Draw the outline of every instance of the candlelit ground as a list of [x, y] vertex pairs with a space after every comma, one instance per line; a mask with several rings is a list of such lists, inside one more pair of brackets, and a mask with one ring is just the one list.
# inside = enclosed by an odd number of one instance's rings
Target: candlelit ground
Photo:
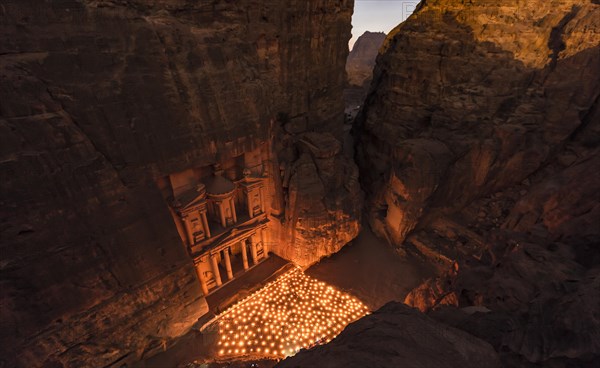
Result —
[[294, 354], [301, 349], [328, 342], [340, 333], [347, 324], [365, 315], [368, 311], [366, 306], [357, 299], [306, 275], [299, 268], [295, 268], [233, 307], [221, 315], [217, 323], [219, 328], [218, 355], [222, 357], [232, 357], [269, 356], [283, 358]]
[[[345, 246], [342, 250], [305, 271], [306, 275], [330, 285], [359, 299], [371, 310], [375, 310], [391, 300], [402, 301], [409, 291], [420, 284], [425, 279], [433, 275], [433, 271], [417, 259], [398, 254], [392, 247], [374, 236], [367, 225], [363, 223], [363, 228], [359, 236], [352, 243]], [[212, 368], [225, 367], [248, 367], [252, 361], [258, 362], [260, 368], [269, 368], [277, 362], [273, 359], [239, 360], [234, 356], [227, 356], [224, 351], [222, 357], [217, 354], [224, 349], [220, 347], [219, 323], [213, 323], [212, 326], [201, 332], [193, 331], [187, 335], [166, 351], [149, 359], [142, 367], [208, 367]], [[289, 344], [288, 349], [296, 347]], [[188, 365], [193, 360], [196, 364]]]

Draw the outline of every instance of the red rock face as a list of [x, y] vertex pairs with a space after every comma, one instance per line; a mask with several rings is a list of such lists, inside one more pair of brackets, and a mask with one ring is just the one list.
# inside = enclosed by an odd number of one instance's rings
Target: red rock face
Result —
[[[289, 258], [306, 266], [340, 247], [358, 232], [358, 215], [356, 168], [339, 154], [322, 158], [320, 153], [298, 155], [301, 136], [306, 130], [340, 135], [343, 118], [342, 88], [353, 1], [319, 1], [292, 5], [278, 1], [197, 3], [166, 1], [69, 1], [46, 3], [20, 1], [3, 4], [0, 31], [1, 190], [2, 256], [2, 361], [7, 366], [100, 366], [129, 363], [185, 332], [207, 309], [193, 267], [156, 183], [159, 178], [195, 167], [217, 163], [265, 145], [271, 146], [272, 184], [277, 196], [270, 205], [292, 220], [273, 219], [272, 237], [285, 246], [271, 251], [291, 254], [287, 246], [305, 247]], [[336, 192], [335, 200], [313, 197], [307, 213], [289, 198], [295, 195], [311, 197], [302, 180], [321, 181], [323, 193]], [[306, 218], [313, 219], [330, 238], [319, 243], [314, 234], [295, 227]], [[286, 169], [296, 186], [284, 191], [279, 168]], [[319, 167], [341, 170], [334, 181], [328, 174], [316, 174]], [[285, 139], [288, 143], [287, 151], [277, 145]]]
[[[436, 2], [422, 8], [417, 15], [398, 27], [388, 39], [384, 57], [378, 65], [373, 90], [358, 126], [361, 130], [358, 156], [361, 166], [376, 168], [364, 171], [363, 181], [372, 193], [372, 202], [373, 220], [384, 224], [389, 235], [399, 242], [418, 223], [421, 208], [460, 208], [474, 198], [520, 182], [553, 159], [558, 159], [559, 150], [584, 128], [593, 133], [587, 140], [594, 141], [597, 128], [589, 123], [597, 95], [599, 81], [593, 72], [598, 60], [597, 5], [589, 4], [579, 7], [564, 1], [548, 15], [534, 6], [519, 7], [508, 20], [509, 7], [478, 4], [468, 8], [448, 2]], [[493, 32], [482, 24], [483, 19], [493, 19], [499, 31]], [[514, 43], [516, 32], [523, 32], [519, 46]], [[555, 39], [561, 42], [560, 50], [552, 49]], [[586, 155], [571, 154], [574, 158]]]
[[[600, 322], [595, 314], [599, 263], [600, 176], [600, 117], [598, 107], [600, 51], [600, 6], [592, 2], [562, 1], [551, 4], [537, 1], [517, 5], [512, 2], [471, 1], [468, 6], [457, 1], [428, 1], [389, 35], [377, 64], [371, 91], [355, 125], [358, 162], [370, 212], [369, 220], [375, 232], [439, 265], [440, 276], [413, 291], [405, 301], [426, 311], [445, 305], [487, 307], [493, 312], [486, 317], [451, 316], [446, 318], [493, 343], [510, 367], [526, 361], [565, 364], [566, 359], [578, 359], [575, 364], [585, 364], [590, 354], [599, 354], [597, 331]], [[499, 321], [510, 324], [510, 328], [501, 327]]]

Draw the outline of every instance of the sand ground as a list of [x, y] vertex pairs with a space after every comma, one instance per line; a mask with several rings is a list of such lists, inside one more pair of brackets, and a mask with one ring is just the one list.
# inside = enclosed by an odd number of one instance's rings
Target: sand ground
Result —
[[373, 311], [390, 301], [404, 301], [405, 296], [414, 288], [421, 284], [426, 279], [435, 275], [433, 269], [420, 260], [410, 256], [402, 256], [384, 241], [377, 238], [366, 224], [363, 224], [362, 231], [356, 239], [347, 245], [339, 252], [311, 267], [306, 271], [308, 275], [334, 286], [355, 296], [365, 303]]

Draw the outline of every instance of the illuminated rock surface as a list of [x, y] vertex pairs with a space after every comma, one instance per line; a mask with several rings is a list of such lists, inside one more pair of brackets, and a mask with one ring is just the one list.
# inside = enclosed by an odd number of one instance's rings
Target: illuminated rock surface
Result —
[[[174, 224], [166, 197], [157, 183], [179, 173], [226, 162], [245, 170], [245, 155], [259, 150], [265, 183], [268, 250], [305, 267], [338, 250], [358, 234], [362, 204], [357, 167], [342, 155], [343, 85], [353, 1], [284, 2], [279, 0], [194, 2], [179, 0], [69, 0], [46, 2], [27, 0], [4, 2], [0, 8], [0, 176], [1, 298], [0, 367], [120, 367], [162, 351], [187, 330], [207, 309], [191, 259]], [[599, 6], [596, 1], [472, 1], [441, 0], [424, 2], [418, 13], [390, 35], [375, 73], [373, 89], [355, 128], [362, 183], [369, 196], [369, 219], [375, 231], [383, 238], [438, 268], [439, 274], [408, 295], [407, 302], [492, 344], [507, 365], [550, 364], [557, 366], [597, 366], [600, 349], [598, 306], [599, 180]], [[355, 331], [353, 325], [332, 346], [356, 338], [352, 331], [370, 336], [356, 361], [375, 361], [389, 353], [381, 336], [392, 342], [432, 331], [412, 346], [401, 344], [394, 350], [416, 359], [437, 359], [430, 349], [445, 352], [449, 363], [496, 365], [488, 345], [401, 307], [392, 305], [366, 320], [373, 328]], [[327, 361], [326, 347], [319, 347], [317, 358]], [[477, 308], [465, 311], [440, 305]]]
[[[600, 78], [596, 72], [600, 39], [599, 5], [586, 1], [560, 1], [553, 4], [536, 1], [526, 3], [474, 1], [468, 7], [453, 1], [431, 1], [389, 35], [375, 71], [375, 80], [363, 114], [356, 125], [361, 179], [369, 193], [370, 219], [380, 233], [386, 232], [397, 244], [419, 223], [423, 214], [434, 215], [439, 212], [459, 210], [473, 200], [519, 184], [535, 173], [555, 165], [554, 172], [560, 172], [576, 165], [594, 165], [599, 131], [597, 105]], [[544, 224], [551, 234], [556, 236], [556, 226]], [[576, 234], [579, 228], [572, 228], [570, 233]]]

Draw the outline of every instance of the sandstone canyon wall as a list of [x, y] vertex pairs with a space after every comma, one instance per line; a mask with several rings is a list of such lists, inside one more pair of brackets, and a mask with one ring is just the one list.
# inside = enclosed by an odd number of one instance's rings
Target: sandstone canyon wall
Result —
[[268, 211], [271, 219], [268, 234], [272, 251], [305, 266], [339, 249], [358, 233], [360, 198], [356, 166], [341, 156], [338, 139], [343, 121], [342, 91], [353, 1], [320, 0], [307, 2], [255, 1], [190, 2], [181, 0], [131, 1], [70, 0], [47, 2], [5, 1], [0, 8], [0, 124], [2, 321], [0, 366], [95, 367], [116, 366], [136, 360], [185, 332], [207, 309], [192, 263], [175, 226], [158, 183], [172, 174], [221, 162], [258, 149], [267, 153], [261, 170], [269, 181]]
[[373, 70], [378, 52], [386, 37], [385, 33], [381, 32], [371, 32], [367, 31], [357, 39], [348, 56], [346, 63], [346, 71], [348, 75], [348, 81], [351, 85], [362, 86], [366, 85], [368, 88], [368, 84], [371, 80]]
[[357, 39], [353, 47], [348, 56], [346, 63], [346, 70], [348, 77], [348, 84], [344, 92], [344, 99], [346, 107], [346, 117], [349, 122], [355, 118], [368, 93], [372, 78], [376, 58], [381, 47], [386, 37], [385, 33], [381, 32], [371, 32], [367, 31]]
[[427, 311], [445, 304], [463, 307], [480, 307], [489, 313], [444, 312], [439, 317], [490, 341], [511, 367], [524, 361], [560, 365], [573, 358], [581, 365], [600, 354], [600, 319], [598, 315], [600, 244], [600, 113], [598, 105], [600, 90], [600, 5], [595, 1], [437, 1], [423, 1], [413, 16], [390, 33], [378, 59], [371, 91], [354, 127], [359, 168], [372, 228], [382, 237], [439, 265], [440, 275], [409, 295], [406, 302]]

